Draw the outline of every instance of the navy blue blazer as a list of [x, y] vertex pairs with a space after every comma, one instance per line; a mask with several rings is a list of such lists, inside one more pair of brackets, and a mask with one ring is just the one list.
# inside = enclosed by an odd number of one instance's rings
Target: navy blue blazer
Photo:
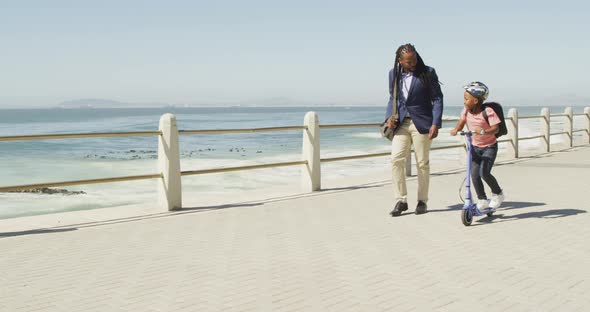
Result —
[[[401, 122], [409, 113], [413, 122], [417, 129], [422, 134], [429, 133], [429, 130], [432, 125], [442, 127], [443, 100], [443, 96], [435, 69], [427, 66], [427, 72], [429, 75], [429, 85], [425, 85], [418, 76], [414, 75], [408, 94], [408, 98], [404, 100], [401, 89], [400, 80], [398, 79], [398, 97], [397, 110]], [[393, 109], [393, 92], [392, 87], [393, 69], [389, 71], [389, 90], [390, 96], [387, 108], [386, 116], [386, 120], [391, 116]]]

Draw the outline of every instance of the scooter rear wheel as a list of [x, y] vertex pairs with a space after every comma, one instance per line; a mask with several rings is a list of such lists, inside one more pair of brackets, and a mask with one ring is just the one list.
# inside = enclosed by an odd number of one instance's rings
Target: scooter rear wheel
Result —
[[462, 223], [466, 226], [470, 226], [473, 220], [473, 214], [471, 210], [469, 209], [463, 209], [462, 211], [461, 220], [462, 218]]

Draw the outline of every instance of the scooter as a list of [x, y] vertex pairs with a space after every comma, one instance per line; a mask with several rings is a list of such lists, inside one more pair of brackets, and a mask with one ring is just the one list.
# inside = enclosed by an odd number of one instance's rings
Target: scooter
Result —
[[496, 209], [488, 208], [481, 210], [478, 209], [472, 198], [470, 189], [471, 181], [470, 172], [471, 174], [471, 164], [472, 136], [476, 133], [473, 131], [460, 131], [459, 134], [465, 136], [466, 143], [467, 147], [467, 174], [465, 182], [466, 192], [464, 204], [461, 215], [462, 223], [466, 226], [471, 225], [474, 216], [479, 216], [486, 215], [489, 217], [491, 217]]

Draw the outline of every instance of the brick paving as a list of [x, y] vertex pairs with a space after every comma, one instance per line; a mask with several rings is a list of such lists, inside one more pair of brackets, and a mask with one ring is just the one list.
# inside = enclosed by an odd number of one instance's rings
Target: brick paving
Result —
[[[387, 216], [392, 207], [390, 182], [382, 181], [273, 200], [248, 202], [220, 207], [194, 207], [178, 212], [154, 214], [139, 218], [116, 219], [112, 222], [81, 222], [40, 229], [31, 224], [30, 230], [2, 231], [11, 219], [0, 221], [0, 311], [586, 311], [590, 310], [590, 213], [590, 146], [582, 147], [502, 163], [493, 170], [507, 194], [506, 203], [493, 217], [477, 218], [469, 228], [461, 225], [458, 189], [464, 175], [461, 170], [432, 175], [429, 214], [413, 215], [414, 201], [410, 202], [410, 210], [396, 219]], [[416, 183], [414, 176], [408, 184], [410, 199], [414, 198]], [[41, 218], [50, 219], [58, 215], [48, 215]]]

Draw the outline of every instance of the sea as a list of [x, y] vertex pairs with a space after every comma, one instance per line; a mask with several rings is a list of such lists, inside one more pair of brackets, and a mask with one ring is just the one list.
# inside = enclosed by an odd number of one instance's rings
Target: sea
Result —
[[[0, 136], [70, 133], [157, 131], [161, 115], [168, 113], [175, 114], [179, 130], [254, 128], [292, 126], [302, 126], [305, 113], [312, 111], [317, 113], [321, 124], [346, 124], [379, 123], [384, 120], [385, 107], [356, 106], [344, 107], [239, 107], [96, 108], [0, 109]], [[142, 137], [121, 137], [0, 142], [0, 186], [7, 186], [157, 173], [157, 136]], [[233, 134], [180, 135], [181, 171], [301, 160], [302, 130]], [[61, 187], [70, 191], [81, 191], [85, 194], [0, 193], [0, 218], [10, 218], [22, 216], [153, 203], [157, 200], [157, 180], [134, 181]], [[239, 192], [255, 192], [277, 186], [300, 185], [300, 167], [281, 167], [255, 170], [187, 176], [182, 177], [183, 196], [217, 195], [229, 198]], [[377, 126], [364, 128], [321, 129], [321, 158], [384, 152], [390, 151], [390, 142], [380, 137]], [[376, 157], [365, 159], [334, 162], [322, 164], [322, 179], [335, 179], [385, 170], [389, 170], [389, 157]], [[444, 109], [444, 122], [438, 138], [434, 141], [433, 146], [460, 144], [462, 139], [448, 135], [463, 107], [449, 106]], [[519, 122], [520, 137], [539, 135], [540, 119], [526, 119]], [[431, 162], [457, 161], [463, 149], [450, 149], [438, 152]], [[541, 107], [517, 107], [519, 116], [540, 115]], [[541, 149], [541, 140], [521, 141], [520, 149]], [[563, 131], [564, 118], [551, 118], [552, 133]], [[585, 116], [575, 116], [574, 129], [585, 127]], [[552, 106], [551, 114], [563, 113], [566, 107]], [[552, 142], [564, 141], [563, 136], [552, 136]], [[583, 113], [583, 107], [573, 107], [575, 113]], [[576, 138], [586, 135], [578, 131]]]

